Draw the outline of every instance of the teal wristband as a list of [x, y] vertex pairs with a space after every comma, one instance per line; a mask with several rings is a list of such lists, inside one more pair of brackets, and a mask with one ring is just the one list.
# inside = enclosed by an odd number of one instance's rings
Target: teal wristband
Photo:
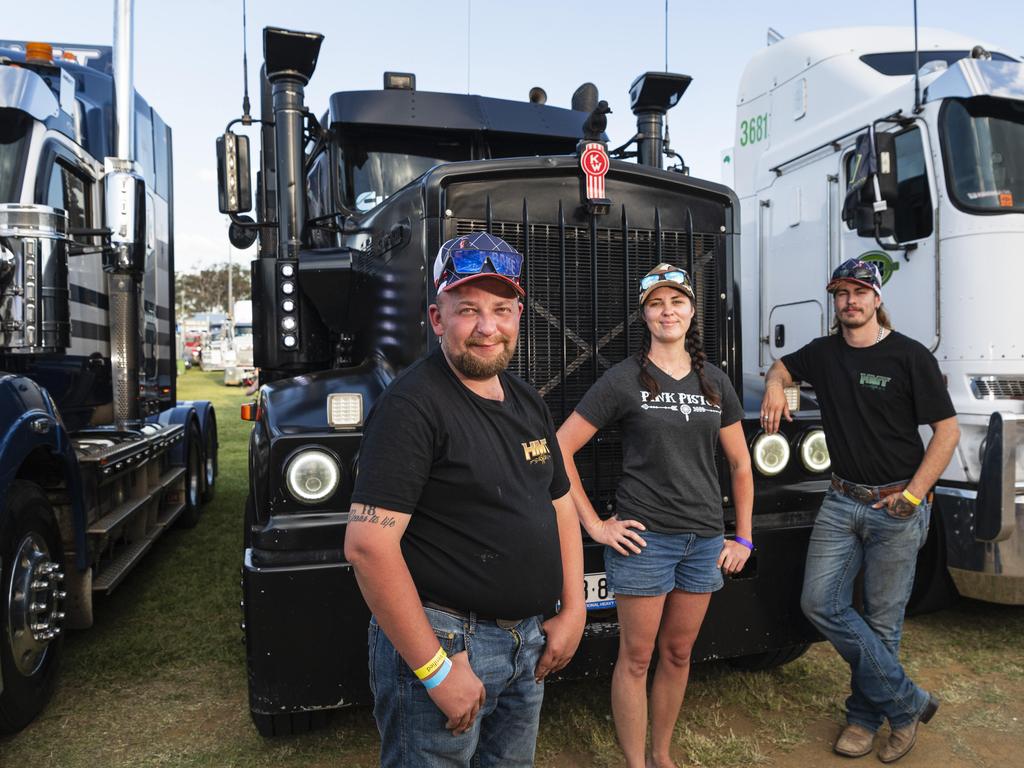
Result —
[[424, 688], [431, 689], [439, 685], [448, 675], [452, 667], [452, 663], [450, 658], [446, 658], [437, 672], [427, 679], [422, 681]]

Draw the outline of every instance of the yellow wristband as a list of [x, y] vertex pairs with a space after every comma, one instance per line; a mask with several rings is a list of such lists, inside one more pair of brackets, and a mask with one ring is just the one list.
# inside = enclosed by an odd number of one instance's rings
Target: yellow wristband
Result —
[[420, 668], [413, 670], [419, 680], [424, 680], [431, 676], [443, 663], [448, 657], [443, 647], [439, 647], [434, 656]]
[[914, 506], [919, 506], [921, 503], [921, 499], [918, 498], [911, 494], [908, 490], [904, 489], [902, 495], [902, 496]]

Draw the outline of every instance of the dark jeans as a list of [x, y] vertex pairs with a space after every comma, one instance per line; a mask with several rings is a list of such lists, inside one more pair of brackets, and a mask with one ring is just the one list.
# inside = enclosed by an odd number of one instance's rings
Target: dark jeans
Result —
[[[876, 731], [886, 718], [893, 729], [907, 726], [921, 713], [928, 701], [928, 694], [909, 679], [898, 658], [905, 609], [913, 584], [917, 554], [926, 539], [930, 514], [928, 503], [924, 501], [909, 518], [895, 518], [883, 508], [875, 509], [830, 489], [824, 499], [810, 539], [801, 605], [808, 619], [826, 636], [851, 667], [851, 694], [846, 703], [848, 722]], [[852, 607], [854, 580], [864, 565], [863, 615]]]
[[375, 699], [374, 714], [381, 737], [381, 765], [385, 768], [440, 768], [505, 766], [515, 768], [533, 765], [544, 686], [535, 682], [534, 671], [545, 645], [540, 617], [530, 617], [507, 629], [491, 621], [478, 620], [473, 613], [468, 620], [440, 610], [423, 608], [439, 640], [449, 656], [466, 650], [473, 670], [485, 686], [487, 699], [471, 729], [457, 737], [445, 728], [446, 718], [373, 618], [369, 628], [370, 683]]

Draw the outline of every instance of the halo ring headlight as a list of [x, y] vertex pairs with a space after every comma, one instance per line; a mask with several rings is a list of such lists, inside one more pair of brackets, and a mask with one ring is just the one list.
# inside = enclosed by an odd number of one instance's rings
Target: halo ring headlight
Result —
[[790, 444], [785, 437], [777, 433], [773, 434], [761, 433], [754, 441], [752, 446], [753, 462], [758, 471], [764, 476], [771, 477], [778, 475], [787, 467], [791, 453]]
[[298, 501], [305, 504], [315, 504], [328, 499], [337, 489], [340, 483], [341, 470], [337, 461], [331, 453], [317, 448], [308, 448], [300, 451], [289, 459], [284, 472], [286, 486], [290, 494]]
[[810, 472], [821, 473], [830, 469], [831, 465], [830, 454], [827, 446], [825, 433], [822, 429], [816, 428], [808, 431], [802, 438], [800, 444], [800, 455], [803, 466]]

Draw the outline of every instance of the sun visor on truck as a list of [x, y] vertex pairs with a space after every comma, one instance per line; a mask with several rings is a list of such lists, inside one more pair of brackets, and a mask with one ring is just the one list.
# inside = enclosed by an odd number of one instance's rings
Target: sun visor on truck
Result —
[[984, 95], [1003, 98], [1024, 100], [1024, 63], [1013, 61], [991, 60], [965, 58], [959, 60], [924, 89], [923, 102], [930, 102], [948, 98], [967, 98]]

